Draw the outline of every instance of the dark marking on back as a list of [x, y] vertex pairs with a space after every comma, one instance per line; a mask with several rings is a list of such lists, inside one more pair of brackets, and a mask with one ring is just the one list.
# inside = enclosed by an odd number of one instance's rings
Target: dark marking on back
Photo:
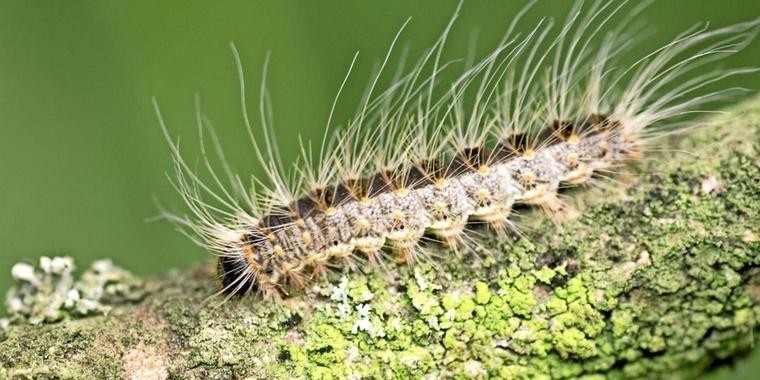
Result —
[[[552, 120], [550, 124], [550, 129], [544, 127], [544, 130], [551, 133], [551, 135], [544, 138], [550, 138], [559, 139], [564, 141], [570, 138], [573, 134], [577, 134], [577, 124], [574, 123], [568, 120]], [[545, 141], [544, 139], [539, 141]]]
[[261, 220], [262, 227], [270, 231], [271, 232], [275, 232], [279, 230], [281, 226], [293, 223], [293, 220], [291, 216], [291, 211], [289, 208], [281, 207], [276, 209], [276, 211], [265, 216]]
[[295, 201], [291, 207], [294, 209], [300, 218], [307, 218], [311, 216], [317, 210], [318, 206], [316, 202], [309, 196], [305, 196]]

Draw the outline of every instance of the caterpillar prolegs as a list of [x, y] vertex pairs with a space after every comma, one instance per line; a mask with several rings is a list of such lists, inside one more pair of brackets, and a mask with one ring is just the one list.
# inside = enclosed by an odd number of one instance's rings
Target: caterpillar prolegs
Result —
[[613, 172], [630, 161], [639, 160], [653, 139], [697, 124], [683, 116], [703, 111], [703, 106], [741, 89], [709, 90], [709, 86], [729, 76], [756, 72], [752, 67], [694, 73], [701, 66], [742, 49], [757, 34], [758, 20], [714, 30], [697, 26], [632, 63], [618, 64], [618, 58], [630, 47], [638, 29], [629, 25], [644, 7], [626, 10], [627, 4], [597, 1], [587, 6], [577, 3], [556, 32], [552, 20], [540, 20], [532, 30], [521, 33], [516, 28], [527, 7], [514, 17], [498, 47], [478, 61], [465, 65], [453, 80], [445, 79], [459, 64], [440, 58], [457, 13], [436, 42], [406, 71], [400, 63], [385, 91], [376, 90], [401, 32], [396, 36], [377, 73], [372, 77], [355, 117], [336, 125], [329, 116], [326, 135], [316, 153], [307, 142], [300, 145], [304, 163], [288, 173], [280, 159], [268, 111], [268, 95], [264, 78], [260, 93], [261, 130], [255, 132], [247, 112], [242, 67], [236, 48], [232, 47], [240, 75], [242, 108], [251, 143], [268, 178], [253, 178], [250, 188], [228, 167], [213, 131], [199, 118], [199, 129], [210, 133], [223, 170], [216, 170], [204, 153], [203, 161], [211, 179], [203, 179], [184, 161], [176, 144], [171, 144], [177, 174], [175, 184], [192, 212], [190, 216], [169, 216], [173, 220], [190, 229], [191, 236], [217, 256], [222, 290], [228, 296], [257, 292], [266, 298], [288, 295], [294, 289], [303, 287], [329, 269], [354, 268], [363, 263], [380, 264], [389, 259], [408, 263], [429, 259], [421, 242], [427, 238], [455, 248], [471, 234], [470, 224], [483, 223], [499, 234], [510, 226], [513, 207], [518, 204], [537, 206], [552, 212], [562, 212], [564, 205], [557, 194], [563, 187], [581, 186]]

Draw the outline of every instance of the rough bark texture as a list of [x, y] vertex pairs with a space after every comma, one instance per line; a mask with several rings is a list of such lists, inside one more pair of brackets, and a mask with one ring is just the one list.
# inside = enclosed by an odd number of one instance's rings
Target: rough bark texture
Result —
[[216, 289], [212, 262], [148, 279], [140, 285], [145, 297], [120, 299], [106, 316], [75, 317], [75, 313], [64, 313], [61, 321], [31, 325], [19, 316], [0, 336], [0, 378], [179, 378], [218, 379], [241, 378], [405, 378], [409, 377], [502, 378], [627, 378], [648, 377], [691, 378], [719, 362], [748, 351], [756, 341], [754, 333], [760, 327], [760, 169], [759, 146], [760, 103], [757, 99], [737, 108], [714, 127], [704, 128], [677, 143], [686, 153], [652, 153], [650, 159], [619, 179], [628, 186], [609, 186], [604, 190], [578, 190], [568, 193], [582, 213], [580, 218], [558, 222], [526, 209], [520, 214], [522, 236], [497, 237], [486, 230], [459, 256], [449, 251], [438, 251], [437, 268], [425, 263], [412, 267], [392, 264], [388, 271], [333, 275], [306, 292], [278, 303], [245, 298], [214, 307], [202, 303]]

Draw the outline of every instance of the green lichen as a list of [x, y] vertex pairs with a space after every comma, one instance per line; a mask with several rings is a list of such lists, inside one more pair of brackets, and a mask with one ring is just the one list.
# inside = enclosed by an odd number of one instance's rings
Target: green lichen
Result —
[[[217, 308], [203, 302], [214, 290], [210, 265], [186, 272], [173, 271], [145, 285], [153, 291], [141, 302], [118, 307], [109, 315], [34, 327], [11, 325], [0, 347], [0, 377], [127, 377], [149, 364], [160, 364], [167, 377], [215, 379], [240, 378], [508, 378], [693, 378], [717, 362], [747, 351], [755, 344], [760, 319], [760, 159], [755, 149], [757, 124], [745, 120], [760, 120], [760, 107], [753, 111], [739, 110], [738, 125], [702, 131], [680, 144], [703, 158], [684, 157], [651, 161], [640, 168], [636, 181], [622, 194], [605, 193], [605, 200], [588, 206], [580, 219], [558, 223], [535, 214], [523, 216], [521, 235], [501, 236], [485, 233], [477, 249], [459, 251], [456, 259], [412, 266], [391, 265], [390, 270], [329, 276], [304, 293], [279, 302], [264, 302], [252, 298], [234, 299]], [[439, 257], [454, 257], [452, 252], [440, 251]], [[582, 203], [583, 191], [573, 195]]]
[[13, 332], [25, 326], [9, 326], [9, 336], [0, 350], [0, 378], [23, 379], [54, 378], [68, 379], [75, 378], [118, 378], [122, 376], [120, 360], [109, 352], [108, 348], [118, 327], [115, 321], [100, 321], [99, 325], [87, 329], [59, 324], [43, 324], [27, 329], [23, 339], [19, 339]]

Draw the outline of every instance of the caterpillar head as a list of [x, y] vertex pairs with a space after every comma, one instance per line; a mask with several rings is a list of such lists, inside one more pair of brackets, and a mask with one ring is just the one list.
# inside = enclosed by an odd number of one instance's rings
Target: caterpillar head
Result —
[[253, 292], [263, 292], [262, 284], [269, 283], [275, 274], [271, 259], [276, 249], [267, 238], [257, 232], [244, 235], [235, 242], [230, 242], [225, 249], [219, 256], [217, 270], [224, 292], [230, 295], [241, 295]]

